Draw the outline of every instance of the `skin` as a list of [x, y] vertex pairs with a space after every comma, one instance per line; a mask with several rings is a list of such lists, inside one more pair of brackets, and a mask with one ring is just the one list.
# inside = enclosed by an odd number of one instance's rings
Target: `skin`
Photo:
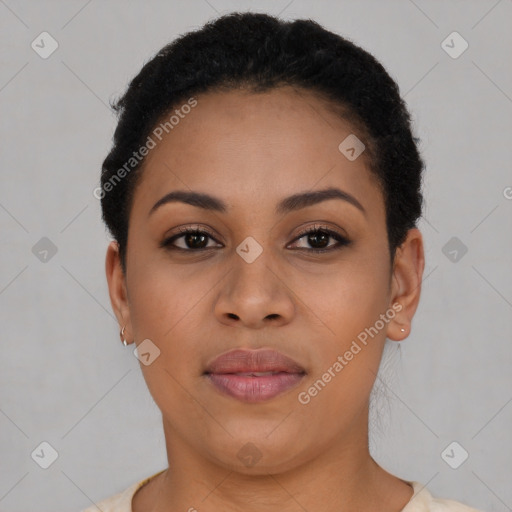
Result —
[[[136, 191], [129, 221], [126, 276], [121, 270], [117, 242], [110, 242], [106, 257], [106, 272], [112, 306], [129, 343], [149, 339], [160, 349], [160, 356], [141, 369], [151, 394], [162, 413], [169, 468], [135, 493], [133, 511], [267, 511], [400, 511], [411, 498], [412, 487], [376, 464], [368, 450], [369, 397], [376, 377], [386, 337], [399, 342], [408, 336], [420, 296], [424, 259], [422, 234], [413, 228], [390, 266], [383, 195], [369, 170], [365, 154], [351, 162], [337, 149], [341, 141], [357, 130], [334, 114], [331, 106], [310, 92], [285, 86], [259, 95], [245, 92], [210, 92], [197, 96], [198, 105], [146, 156], [143, 179]], [[219, 393], [203, 375], [207, 363], [220, 353], [237, 348], [274, 348], [294, 359], [308, 371], [301, 385], [261, 404], [244, 403]], [[308, 404], [301, 404], [296, 397], [324, 374], [357, 337], [397, 302], [403, 307]], [[348, 202], [333, 198], [280, 216], [274, 213], [275, 204], [288, 195], [333, 186], [352, 194], [363, 205], [365, 214]], [[227, 202], [227, 213], [209, 212], [195, 206], [176, 202], [165, 204], [148, 217], [149, 210], [162, 196], [177, 189], [210, 193]], [[321, 224], [348, 238], [352, 243], [322, 255], [306, 252], [320, 245], [306, 235], [296, 241], [301, 229]], [[174, 243], [191, 251], [183, 254], [158, 245], [181, 227], [207, 227], [217, 239], [207, 238], [208, 251], [200, 253], [201, 238], [187, 245], [184, 236]], [[235, 248], [249, 235], [258, 241], [264, 252], [250, 264], [239, 256]], [[250, 441], [262, 456], [251, 468], [243, 464], [236, 454]], [[337, 241], [330, 237], [325, 244], [336, 247]]]

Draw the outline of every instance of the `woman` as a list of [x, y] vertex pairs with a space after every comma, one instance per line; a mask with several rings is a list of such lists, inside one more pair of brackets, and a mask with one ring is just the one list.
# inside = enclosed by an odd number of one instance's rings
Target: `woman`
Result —
[[147, 387], [162, 413], [169, 467], [97, 505], [102, 511], [300, 511], [475, 511], [462, 503], [434, 498], [420, 482], [401, 480], [378, 465], [368, 451], [369, 400], [387, 338], [399, 342], [407, 337], [419, 302], [424, 263], [423, 238], [416, 225], [422, 209], [421, 183], [423, 164], [411, 131], [409, 115], [395, 83], [375, 58], [354, 44], [308, 20], [285, 22], [264, 14], [231, 13], [175, 40], [146, 64], [114, 107], [120, 115], [112, 150], [104, 161], [100, 191], [103, 218], [114, 239], [107, 249], [106, 268], [110, 297], [124, 344], [135, 345]]

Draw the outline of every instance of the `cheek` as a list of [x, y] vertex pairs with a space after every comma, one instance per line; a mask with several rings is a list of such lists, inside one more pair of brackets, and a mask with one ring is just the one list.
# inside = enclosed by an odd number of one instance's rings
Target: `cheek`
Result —
[[182, 322], [198, 303], [199, 298], [205, 294], [206, 285], [193, 277], [190, 271], [181, 269], [177, 265], [153, 264], [149, 263], [135, 268], [128, 285], [130, 293], [130, 314], [136, 339], [150, 338], [157, 344], [163, 344], [175, 334], [181, 328]]
[[213, 271], [198, 272], [193, 265], [173, 265], [167, 261], [141, 265], [132, 273], [130, 285], [130, 312], [134, 336], [137, 343], [148, 338], [154, 343], [160, 352], [159, 357], [149, 366], [140, 365], [149, 383], [153, 381], [155, 389], [164, 386], [169, 390], [169, 386], [155, 380], [171, 380], [169, 374], [182, 383], [201, 374], [203, 370], [204, 347], [210, 345], [210, 339], [215, 338], [212, 331], [211, 294], [217, 290], [219, 278]]
[[[311, 315], [311, 319], [321, 318], [321, 329], [317, 329], [318, 336], [317, 367], [315, 378], [319, 378], [324, 382], [328, 382], [329, 391], [323, 394], [324, 398], [332, 393], [332, 400], [339, 403], [370, 392], [379, 365], [386, 336], [387, 328], [391, 315], [387, 318], [388, 322], [382, 320], [382, 316], [388, 308], [388, 296], [389, 270], [384, 259], [363, 256], [341, 267], [328, 276], [316, 277], [316, 287], [306, 281], [302, 294], [307, 297], [306, 304], [315, 315]], [[350, 390], [350, 394], [340, 392], [344, 389]], [[342, 363], [337, 357], [342, 356]]]
[[387, 306], [389, 290], [389, 269], [379, 260], [366, 254], [353, 254], [349, 260], [343, 261], [338, 265], [332, 267], [332, 270], [321, 274], [312, 275], [302, 274], [301, 279], [296, 282], [297, 293], [312, 312], [325, 323], [326, 331], [332, 339], [336, 339], [341, 342], [356, 335], [363, 329], [374, 323], [384, 311]]
[[212, 286], [206, 286], [205, 282], [183, 273], [178, 267], [167, 264], [163, 269], [156, 265], [140, 266], [132, 275], [132, 279], [129, 284], [131, 293], [130, 312], [134, 336], [138, 344], [148, 338], [157, 348], [158, 356], [148, 365], [140, 363], [141, 370], [151, 395], [158, 407], [172, 418], [177, 408], [188, 417], [200, 416], [196, 402], [187, 391], [189, 381], [201, 372], [200, 346], [196, 343], [200, 335], [201, 308], [205, 306], [201, 299]]

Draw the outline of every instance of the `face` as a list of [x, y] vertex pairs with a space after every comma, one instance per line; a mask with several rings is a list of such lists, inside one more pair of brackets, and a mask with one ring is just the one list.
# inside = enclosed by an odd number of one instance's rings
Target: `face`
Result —
[[[386, 336], [398, 339], [400, 328], [413, 313], [417, 297], [406, 296], [407, 276], [419, 272], [417, 263], [414, 271], [397, 278], [390, 267], [383, 195], [369, 171], [365, 153], [355, 159], [348, 159], [337, 146], [349, 135], [358, 133], [311, 92], [284, 87], [267, 93], [227, 92], [198, 95], [196, 106], [149, 152], [130, 213], [126, 276], [121, 274], [115, 242], [107, 253], [107, 274], [112, 302], [121, 325], [126, 325], [126, 339], [144, 343], [151, 364], [140, 364], [150, 392], [162, 412], [169, 454], [194, 453], [213, 464], [253, 474], [286, 470], [334, 447], [350, 450], [365, 443], [368, 401], [378, 368]], [[234, 349], [273, 349], [294, 360], [304, 371], [272, 397], [260, 393], [245, 399], [222, 392], [205, 372], [212, 359]], [[212, 195], [216, 201], [168, 200], [153, 208], [166, 194], [179, 191]], [[232, 381], [230, 386], [241, 390], [253, 376], [237, 376], [246, 380]], [[298, 197], [330, 189], [330, 194]], [[273, 385], [268, 375], [260, 388]], [[246, 455], [257, 463], [248, 464]], [[400, 308], [401, 293], [405, 304]]]

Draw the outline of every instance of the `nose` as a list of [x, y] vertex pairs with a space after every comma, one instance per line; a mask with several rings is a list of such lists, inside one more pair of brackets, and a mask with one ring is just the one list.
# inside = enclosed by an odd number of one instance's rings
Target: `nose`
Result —
[[214, 310], [217, 318], [220, 322], [229, 325], [238, 325], [256, 329], [272, 325], [279, 326], [289, 323], [295, 313], [296, 308], [293, 292], [286, 283], [286, 279], [265, 255], [265, 250], [253, 263], [248, 263], [238, 256], [234, 256], [234, 263], [224, 280], [217, 297]]

